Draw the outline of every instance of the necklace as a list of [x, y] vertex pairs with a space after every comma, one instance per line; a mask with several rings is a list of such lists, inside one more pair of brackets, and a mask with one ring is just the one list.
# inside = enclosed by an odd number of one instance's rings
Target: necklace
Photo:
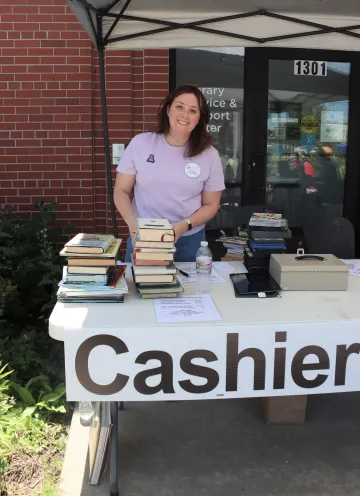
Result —
[[179, 142], [179, 146], [184, 146], [186, 145], [188, 140], [184, 143], [182, 143], [172, 135], [170, 131], [168, 133], [178, 144]]

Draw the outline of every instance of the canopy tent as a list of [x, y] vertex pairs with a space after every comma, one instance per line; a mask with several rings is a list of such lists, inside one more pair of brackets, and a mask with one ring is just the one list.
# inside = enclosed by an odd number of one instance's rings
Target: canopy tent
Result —
[[354, 0], [287, 0], [65, 0], [68, 4], [98, 50], [99, 58], [107, 185], [111, 206], [114, 235], [117, 236], [117, 228], [113, 194], [106, 103], [104, 50], [113, 49], [165, 48], [188, 47], [216, 47], [277, 46], [347, 50], [360, 50], [360, 0]]
[[216, 46], [255, 46], [263, 43], [269, 46], [277, 46], [355, 50], [360, 49], [360, 2], [356, 0], [301, 0], [220, 0], [82, 0], [66, 0], [96, 46], [112, 49], [161, 48]]
[[[113, 49], [166, 48], [189, 47], [233, 47], [264, 46], [335, 49], [340, 50], [360, 50], [360, 0], [252, 0], [65, 0], [68, 4], [98, 50], [100, 67], [100, 76], [107, 184], [111, 204], [114, 235], [118, 236], [113, 196], [106, 100], [104, 50]], [[110, 446], [110, 496], [118, 496], [117, 437], [112, 435]], [[117, 405], [113, 401], [111, 409], [112, 422], [117, 425]]]

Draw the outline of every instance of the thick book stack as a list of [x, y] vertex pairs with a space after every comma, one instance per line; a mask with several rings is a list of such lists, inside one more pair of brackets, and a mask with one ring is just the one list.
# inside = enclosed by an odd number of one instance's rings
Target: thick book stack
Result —
[[242, 261], [244, 258], [244, 252], [247, 245], [248, 240], [248, 236], [247, 232], [239, 231], [238, 236], [234, 236], [230, 237], [224, 236], [221, 237], [216, 240], [217, 242], [221, 242], [226, 250], [226, 259], [229, 260], [234, 259], [232, 260]]
[[248, 230], [249, 239], [244, 254], [244, 263], [249, 272], [258, 273], [268, 273], [271, 253], [286, 253], [285, 239], [291, 238], [291, 232], [288, 228], [287, 220], [282, 217], [282, 214], [266, 213], [254, 213], [249, 221]]
[[66, 243], [59, 255], [66, 257], [68, 265], [64, 267], [63, 278], [60, 282], [57, 296], [59, 301], [71, 303], [85, 303], [96, 302], [121, 303], [124, 299], [124, 295], [128, 290], [124, 275], [126, 267], [122, 265], [117, 265], [119, 249], [121, 244], [121, 239], [116, 239], [110, 235], [80, 233]]
[[144, 299], [155, 298], [175, 297], [182, 293], [183, 289], [176, 276], [177, 271], [173, 261], [174, 260], [175, 246], [174, 247], [175, 234], [171, 223], [166, 219], [151, 219], [139, 218], [137, 231], [133, 249], [133, 275], [139, 295]]

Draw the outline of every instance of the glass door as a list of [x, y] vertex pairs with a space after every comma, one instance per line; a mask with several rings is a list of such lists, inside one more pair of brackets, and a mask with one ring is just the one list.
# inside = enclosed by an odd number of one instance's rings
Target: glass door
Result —
[[269, 65], [267, 137], [266, 150], [266, 191], [265, 204], [281, 207], [291, 226], [301, 226], [301, 203], [304, 195], [315, 195], [321, 203], [336, 214], [341, 215], [343, 210], [349, 115], [349, 84], [351, 63], [344, 62], [306, 61], [270, 59]]
[[360, 121], [360, 106], [359, 87], [360, 61], [358, 53], [308, 50], [254, 48], [246, 50], [244, 101], [244, 187], [243, 192], [245, 204], [263, 204], [282, 209], [292, 228], [301, 227], [302, 221], [301, 211], [305, 196], [321, 203], [333, 213], [346, 216], [356, 225], [359, 194], [359, 180], [360, 152], [358, 132]]

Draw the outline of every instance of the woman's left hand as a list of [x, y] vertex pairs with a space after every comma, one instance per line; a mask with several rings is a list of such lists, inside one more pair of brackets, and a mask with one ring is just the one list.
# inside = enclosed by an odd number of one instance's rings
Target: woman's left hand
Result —
[[172, 224], [175, 234], [175, 243], [188, 229], [188, 223], [185, 221], [180, 221]]

